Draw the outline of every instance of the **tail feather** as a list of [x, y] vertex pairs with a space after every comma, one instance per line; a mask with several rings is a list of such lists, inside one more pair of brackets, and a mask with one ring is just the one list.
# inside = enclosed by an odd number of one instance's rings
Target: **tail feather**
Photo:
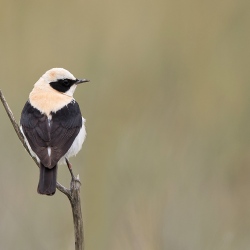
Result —
[[39, 194], [52, 195], [56, 192], [57, 173], [57, 165], [50, 169], [46, 167], [41, 163], [40, 164], [40, 176], [37, 190]]

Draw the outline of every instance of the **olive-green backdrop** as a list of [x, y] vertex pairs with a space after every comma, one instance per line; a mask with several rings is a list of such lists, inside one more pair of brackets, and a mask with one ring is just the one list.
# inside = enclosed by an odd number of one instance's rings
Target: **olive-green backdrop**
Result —
[[[242, 0], [201, 1], [197, 0], [119, 0], [27, 1], [2, 0], [0, 10], [0, 86], [18, 121], [23, 106], [33, 85], [44, 72], [53, 67], [64, 67], [80, 78], [89, 78], [91, 82], [78, 87], [75, 96], [87, 121], [87, 138], [82, 150], [76, 157], [71, 159], [75, 173], [79, 173], [82, 183], [81, 195], [84, 221], [86, 250], [246, 250], [250, 248], [250, 96], [249, 72], [250, 44], [250, 1]], [[0, 106], [0, 249], [13, 250], [73, 249], [74, 243], [71, 210], [67, 198], [58, 191], [52, 198], [37, 195], [38, 169], [20, 144], [1, 105]], [[67, 187], [71, 179], [66, 166], [60, 166], [58, 180]]]

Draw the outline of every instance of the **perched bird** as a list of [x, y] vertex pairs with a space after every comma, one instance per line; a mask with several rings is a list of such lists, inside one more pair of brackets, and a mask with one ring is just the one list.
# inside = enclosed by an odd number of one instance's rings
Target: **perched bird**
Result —
[[68, 158], [75, 155], [79, 152], [86, 137], [85, 120], [82, 116], [79, 106], [73, 97], [73, 94], [78, 84], [89, 81], [85, 79], [80, 80], [76, 78], [68, 71], [62, 68], [53, 68], [49, 70], [36, 82], [22, 111], [20, 123], [20, 128], [24, 136], [27, 145], [32, 155], [36, 158], [40, 165], [40, 176], [37, 190], [39, 194], [53, 195], [56, 191], [57, 172], [58, 164], [68, 163]]

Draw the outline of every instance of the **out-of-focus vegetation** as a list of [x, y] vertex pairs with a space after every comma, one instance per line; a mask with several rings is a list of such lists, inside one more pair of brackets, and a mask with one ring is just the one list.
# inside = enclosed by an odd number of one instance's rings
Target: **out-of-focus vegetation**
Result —
[[[183, 1], [147, 0], [107, 1], [16, 1], [1, 1], [0, 16], [1, 45], [0, 50], [0, 85], [17, 119], [34, 83], [47, 70], [53, 67], [63, 67], [69, 70], [77, 77], [89, 78], [91, 83], [79, 86], [75, 96], [81, 107], [83, 116], [87, 119], [87, 139], [80, 154], [71, 160], [75, 172], [80, 174], [82, 182], [82, 194], [86, 249], [93, 250], [201, 250], [243, 250], [250, 248], [250, 110], [249, 85], [250, 32], [249, 1], [201, 1], [195, 0]], [[74, 242], [71, 210], [67, 198], [58, 191], [54, 197], [45, 197], [37, 194], [38, 170], [19, 142], [2, 107], [0, 107], [0, 148], [1, 152], [0, 197], [0, 249], [73, 249]], [[67, 186], [71, 177], [63, 165], [59, 170], [59, 181]]]

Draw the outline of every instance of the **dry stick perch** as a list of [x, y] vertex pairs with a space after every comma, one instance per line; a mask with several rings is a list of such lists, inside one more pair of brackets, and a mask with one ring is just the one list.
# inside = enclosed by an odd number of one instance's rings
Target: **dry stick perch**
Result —
[[[81, 208], [80, 193], [80, 188], [81, 184], [80, 182], [79, 175], [76, 176], [78, 177], [73, 177], [71, 181], [70, 188], [70, 189], [65, 188], [64, 186], [57, 182], [57, 189], [63, 193], [67, 196], [70, 202], [72, 210], [73, 216], [74, 225], [75, 239], [75, 250], [84, 250], [83, 224]], [[0, 98], [3, 105], [17, 135], [19, 139], [22, 143], [24, 147], [35, 162], [39, 168], [39, 164], [37, 160], [31, 154], [26, 144], [23, 136], [20, 130], [18, 123], [16, 122], [13, 114], [9, 107], [7, 102], [1, 90], [0, 91]]]

